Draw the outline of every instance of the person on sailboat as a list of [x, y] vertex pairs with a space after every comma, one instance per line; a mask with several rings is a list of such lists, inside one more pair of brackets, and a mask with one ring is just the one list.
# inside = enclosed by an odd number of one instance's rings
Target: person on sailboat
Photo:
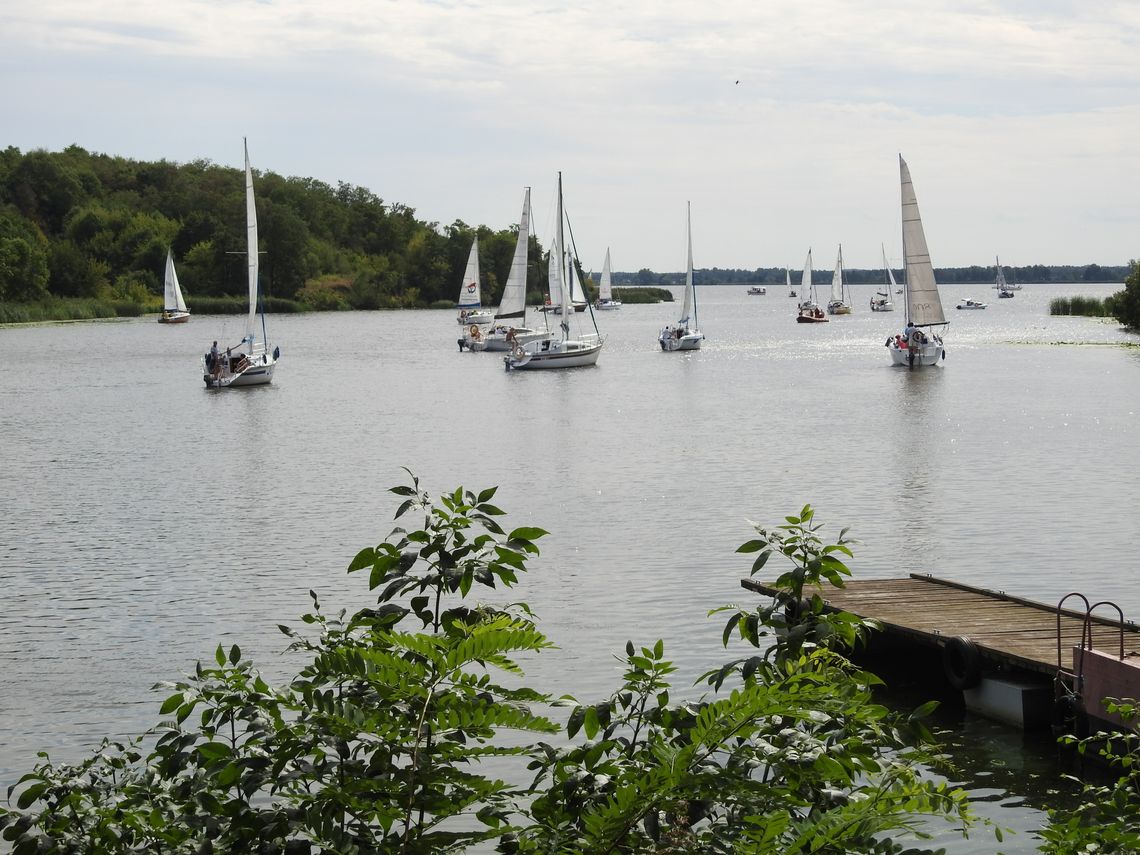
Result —
[[215, 340], [210, 349], [208, 359], [208, 368], [215, 377], [219, 376], [221, 372], [221, 365], [219, 359], [218, 342]]

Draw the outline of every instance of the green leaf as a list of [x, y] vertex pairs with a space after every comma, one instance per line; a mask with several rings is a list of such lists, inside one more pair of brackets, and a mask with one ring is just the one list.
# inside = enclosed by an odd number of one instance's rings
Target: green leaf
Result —
[[404, 485], [400, 485], [389, 488], [389, 492], [401, 496], [416, 496], [417, 494], [416, 490], [411, 487]]
[[38, 800], [41, 795], [48, 789], [49, 783], [45, 781], [33, 785], [22, 791], [17, 801], [17, 807], [21, 810], [25, 810]]
[[241, 656], [240, 646], [234, 644], [231, 648], [229, 655], [229, 660], [230, 664], [235, 666], [239, 663]]
[[184, 697], [182, 693], [178, 693], [167, 698], [163, 703], [160, 709], [160, 715], [168, 715], [180, 706], [183, 702]]
[[216, 649], [215, 654], [215, 659], [218, 665], [224, 667], [226, 663], [226, 657], [223, 651], [221, 644], [219, 644]]
[[743, 544], [735, 550], [738, 553], [749, 553], [756, 552], [764, 548], [767, 544], [766, 541], [753, 539]]

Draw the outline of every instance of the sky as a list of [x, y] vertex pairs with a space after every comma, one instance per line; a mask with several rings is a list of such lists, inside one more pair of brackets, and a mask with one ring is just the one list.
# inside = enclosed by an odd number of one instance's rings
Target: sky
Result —
[[910, 166], [934, 266], [1060, 264], [1121, 265], [1140, 255], [1140, 1], [1044, 0], [558, 0], [5, 0], [0, 6], [0, 143], [26, 151], [71, 146], [136, 159], [241, 165], [243, 136], [255, 169], [367, 187], [385, 201], [409, 206], [422, 220], [506, 228], [519, 221], [524, 188], [532, 187], [533, 229], [545, 244], [554, 230], [557, 175], [562, 172], [565, 207], [585, 269], [599, 269], [609, 247], [615, 271], [684, 269], [686, 205], [691, 205], [694, 264], [699, 268], [800, 267], [810, 246], [816, 267], [828, 267], [840, 243], [848, 268], [880, 268], [883, 251], [901, 267], [899, 154]]

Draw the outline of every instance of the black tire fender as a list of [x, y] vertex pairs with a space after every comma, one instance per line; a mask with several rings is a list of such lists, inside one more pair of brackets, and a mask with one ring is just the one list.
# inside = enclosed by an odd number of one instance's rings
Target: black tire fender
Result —
[[952, 687], [959, 690], [971, 689], [978, 684], [981, 678], [982, 666], [982, 658], [977, 646], [968, 636], [955, 636], [948, 639], [943, 649], [943, 665], [945, 676]]

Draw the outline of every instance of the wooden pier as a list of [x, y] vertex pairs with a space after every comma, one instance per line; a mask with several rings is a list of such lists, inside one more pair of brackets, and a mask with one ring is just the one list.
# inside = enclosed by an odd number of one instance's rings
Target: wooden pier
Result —
[[[806, 597], [818, 592], [830, 611], [844, 611], [878, 622], [891, 645], [940, 654], [945, 677], [954, 688], [964, 690], [968, 707], [972, 698], [981, 706], [990, 705], [994, 692], [991, 684], [988, 698], [975, 688], [983, 675], [1020, 685], [1057, 686], [1056, 692], [1050, 689], [1050, 701], [1064, 693], [1079, 699], [1088, 714], [1097, 718], [1102, 697], [1140, 697], [1140, 628], [1125, 619], [1117, 606], [1105, 602], [1092, 604], [1079, 593], [1068, 594], [1060, 604], [1047, 605], [1007, 594], [913, 573], [907, 578], [849, 581], [845, 587], [804, 592]], [[741, 586], [761, 594], [775, 595], [774, 588], [747, 578]], [[1097, 697], [1085, 691], [1095, 684]], [[1018, 719], [1021, 713], [998, 718]]]

